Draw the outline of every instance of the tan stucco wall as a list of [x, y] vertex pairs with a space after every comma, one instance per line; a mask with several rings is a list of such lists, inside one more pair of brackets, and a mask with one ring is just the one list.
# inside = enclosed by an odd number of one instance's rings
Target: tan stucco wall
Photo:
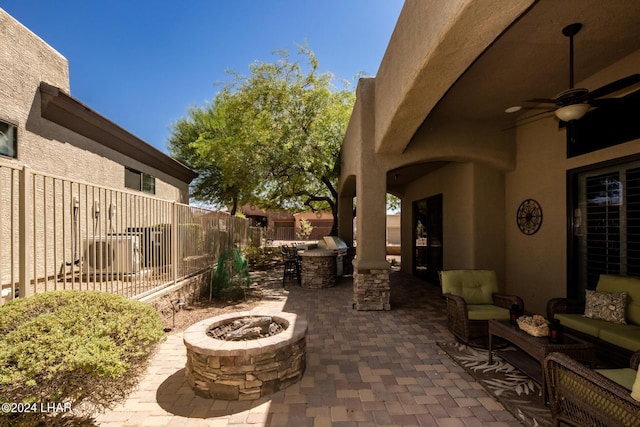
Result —
[[341, 174], [339, 180], [339, 190], [341, 196], [352, 197], [355, 195], [355, 178], [359, 171], [359, 161], [361, 157], [363, 148], [362, 142], [363, 111], [364, 106], [363, 99], [367, 90], [371, 90], [375, 80], [372, 78], [361, 78], [356, 88], [356, 101], [347, 128], [341, 149]]
[[439, 194], [443, 194], [443, 260], [445, 269], [460, 268], [470, 268], [473, 264], [473, 258], [471, 241], [472, 235], [472, 212], [470, 204], [473, 199], [472, 181], [473, 171], [472, 165], [468, 163], [451, 163], [451, 164], [415, 181], [407, 187], [405, 194], [402, 200], [402, 270], [411, 273], [413, 268], [413, 258], [412, 253], [413, 243], [413, 202], [428, 197]]
[[[566, 275], [566, 237], [565, 233], [566, 191], [566, 171], [564, 167], [566, 147], [563, 131], [558, 130], [558, 122], [550, 118], [520, 127], [518, 132], [517, 169], [506, 175], [506, 193], [505, 200], [507, 272], [507, 281], [510, 292], [517, 294], [524, 298], [527, 309], [542, 313], [547, 300], [553, 296], [565, 293]], [[520, 232], [516, 223], [516, 212], [521, 202], [530, 198], [538, 201], [543, 211], [543, 223], [538, 232], [532, 235], [525, 235]]]
[[[462, 117], [448, 118], [429, 113], [451, 85], [495, 37], [517, 19], [534, 1], [501, 2], [478, 0], [459, 0], [450, 2], [407, 0], [376, 77], [365, 82], [366, 91], [357, 94], [356, 103], [344, 144], [340, 193], [346, 199], [358, 193], [358, 220], [371, 214], [378, 216], [383, 208], [379, 197], [386, 189], [379, 181], [379, 173], [427, 162], [451, 162], [445, 166], [394, 190], [402, 199], [402, 270], [412, 272], [413, 202], [435, 194], [443, 193], [444, 227], [444, 268], [489, 268], [497, 271], [503, 291], [521, 295], [525, 300], [527, 310], [544, 314], [548, 299], [567, 295], [567, 228], [570, 224], [567, 212], [567, 172], [572, 169], [640, 153], [640, 141], [630, 142], [570, 159], [566, 159], [566, 134], [552, 115], [507, 131], [498, 123], [472, 122]], [[583, 81], [577, 81], [575, 86], [593, 89], [637, 71], [640, 67], [640, 50]], [[543, 208], [543, 225], [536, 234], [528, 236], [521, 233], [516, 224], [516, 212], [521, 202], [530, 198], [537, 200]], [[369, 180], [380, 194], [362, 194]], [[383, 245], [382, 237], [368, 241], [373, 245]], [[377, 257], [367, 244], [368, 253]]]
[[494, 0], [406, 0], [377, 74], [375, 109], [375, 150], [380, 153], [400, 152], [428, 114], [449, 88], [486, 47], [532, 4], [535, 0], [514, 0], [498, 2]]
[[443, 194], [443, 269], [491, 269], [497, 272], [500, 284], [504, 284], [504, 220], [502, 214], [504, 210], [504, 184], [503, 173], [483, 164], [455, 162], [417, 180], [408, 186], [402, 201], [402, 270], [411, 274], [413, 267], [413, 202], [430, 196]]
[[434, 161], [453, 161], [460, 162], [473, 161], [483, 163], [500, 170], [512, 170], [515, 166], [515, 130], [506, 130], [494, 123], [489, 123], [474, 121], [452, 120], [454, 121], [440, 120], [433, 124], [429, 123], [422, 126], [414, 136], [412, 142], [403, 153], [379, 156], [387, 171], [410, 164]]
[[509, 286], [505, 280], [505, 218], [503, 214], [505, 207], [505, 188], [503, 172], [481, 163], [473, 163], [474, 201], [473, 228], [474, 244], [473, 248], [474, 268], [496, 270], [499, 281], [504, 286], [505, 291]]
[[[552, 116], [529, 124], [520, 126], [517, 133], [517, 144], [516, 169], [505, 176], [506, 259], [506, 274], [508, 291], [523, 296], [528, 310], [543, 313], [549, 298], [566, 296], [567, 274], [567, 228], [568, 224], [566, 179], [568, 170], [630, 155], [640, 153], [640, 139], [569, 159], [566, 158], [566, 132], [558, 128], [558, 122]], [[597, 87], [635, 71], [640, 68], [640, 51], [628, 57], [584, 81], [578, 82], [577, 87]], [[536, 234], [529, 236], [522, 234], [516, 226], [516, 212], [521, 202], [530, 197], [539, 202], [543, 211], [543, 224]]]
[[18, 125], [18, 159], [9, 161], [29, 166], [31, 169], [124, 190], [124, 165], [156, 177], [156, 197], [188, 203], [188, 184], [82, 136], [40, 117], [40, 93], [38, 89], [41, 80], [70, 93], [68, 62], [63, 56], [0, 8], [0, 119]]

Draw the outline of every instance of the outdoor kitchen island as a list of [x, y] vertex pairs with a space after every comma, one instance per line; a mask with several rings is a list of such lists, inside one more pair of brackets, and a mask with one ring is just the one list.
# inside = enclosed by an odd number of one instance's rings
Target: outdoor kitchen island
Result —
[[336, 285], [336, 278], [343, 275], [343, 262], [347, 246], [343, 241], [333, 236], [328, 236], [319, 241], [315, 248], [309, 248], [299, 252], [301, 263], [301, 286], [305, 288], [316, 289], [332, 287]]

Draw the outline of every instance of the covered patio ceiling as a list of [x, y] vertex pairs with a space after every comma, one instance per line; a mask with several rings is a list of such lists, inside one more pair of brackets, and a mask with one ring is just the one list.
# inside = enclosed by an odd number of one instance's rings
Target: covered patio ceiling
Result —
[[405, 166], [392, 170], [387, 173], [387, 192], [400, 197], [404, 186], [419, 178], [432, 172], [448, 164], [448, 162], [440, 161], [433, 161], [435, 162], [413, 164]]
[[459, 79], [435, 108], [427, 119], [446, 116], [470, 120], [490, 120], [506, 125], [514, 125], [516, 115], [508, 115], [504, 111], [508, 106], [523, 105], [524, 100], [536, 97], [551, 98], [569, 87], [569, 41], [561, 32], [566, 25], [576, 22], [583, 23], [583, 28], [574, 40], [575, 81], [579, 82], [601, 69], [640, 48], [640, 3], [633, 0], [613, 0], [604, 2], [600, 0], [539, 0], [492, 44]]
[[[501, 129], [513, 128], [517, 120], [545, 110], [523, 110], [514, 114], [505, 114], [505, 108], [516, 105], [533, 106], [523, 101], [533, 98], [552, 98], [569, 87], [569, 39], [562, 35], [562, 28], [577, 21], [583, 24], [583, 28], [574, 40], [575, 81], [579, 82], [612, 63], [640, 48], [640, 2], [632, 0], [613, 0], [604, 2], [600, 0], [539, 0], [504, 32], [467, 70], [455, 83], [425, 119], [421, 127], [433, 126], [442, 120], [450, 121], [477, 121], [490, 122]], [[388, 182], [391, 186], [395, 175], [407, 172], [422, 174], [429, 172], [429, 168], [417, 168], [411, 165], [407, 171], [399, 170], [389, 174]], [[592, 90], [609, 82], [605, 81], [587, 89]]]

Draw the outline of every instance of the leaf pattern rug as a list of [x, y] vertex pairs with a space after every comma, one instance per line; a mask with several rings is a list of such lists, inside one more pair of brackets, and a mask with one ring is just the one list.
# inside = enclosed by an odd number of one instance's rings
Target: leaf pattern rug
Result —
[[[458, 364], [462, 367], [509, 411], [526, 426], [549, 426], [553, 425], [549, 408], [543, 404], [542, 394], [540, 385], [503, 360], [494, 353], [493, 364], [488, 364], [488, 353], [486, 349], [472, 347], [456, 342], [437, 343], [441, 349]], [[513, 348], [508, 347], [500, 350], [506, 351]]]

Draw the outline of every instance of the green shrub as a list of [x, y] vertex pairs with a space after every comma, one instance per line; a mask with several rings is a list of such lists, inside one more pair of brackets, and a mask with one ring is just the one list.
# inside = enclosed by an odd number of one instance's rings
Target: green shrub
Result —
[[297, 233], [298, 238], [302, 240], [308, 240], [313, 230], [313, 226], [312, 226], [310, 221], [306, 219], [302, 218], [300, 221], [299, 229]]
[[256, 245], [250, 245], [243, 249], [243, 254], [252, 270], [266, 270], [274, 267], [281, 259], [279, 248], [269, 247], [262, 248]]
[[251, 283], [249, 272], [248, 264], [241, 251], [237, 247], [223, 250], [211, 275], [210, 292], [210, 297], [221, 298], [236, 301], [245, 297], [245, 291]]
[[111, 407], [123, 400], [136, 385], [154, 347], [164, 336], [161, 318], [151, 306], [119, 296], [95, 291], [67, 291], [48, 292], [14, 300], [0, 307], [0, 402], [33, 403], [39, 404], [53, 402], [70, 405], [73, 411], [44, 414], [0, 414], [0, 421], [14, 425], [53, 425], [56, 417], [58, 423], [71, 418], [87, 420], [97, 410]]

